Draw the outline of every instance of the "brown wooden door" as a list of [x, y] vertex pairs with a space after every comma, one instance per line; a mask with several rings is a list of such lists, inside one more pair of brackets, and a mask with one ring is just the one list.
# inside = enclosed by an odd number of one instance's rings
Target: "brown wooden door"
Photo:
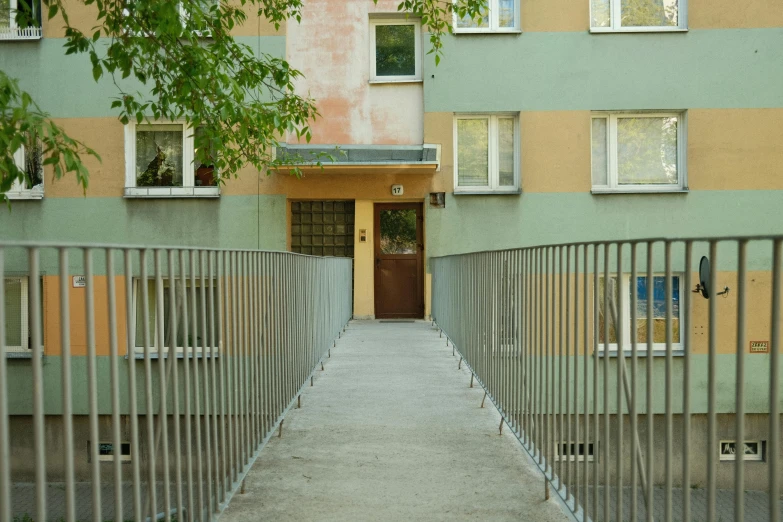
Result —
[[374, 229], [375, 275], [375, 316], [380, 319], [387, 318], [423, 318], [424, 311], [422, 203], [384, 203], [375, 205]]

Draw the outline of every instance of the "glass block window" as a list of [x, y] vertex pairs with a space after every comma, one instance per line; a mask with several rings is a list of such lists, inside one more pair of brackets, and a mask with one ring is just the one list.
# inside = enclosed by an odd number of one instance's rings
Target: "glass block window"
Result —
[[355, 206], [354, 201], [300, 201], [291, 203], [291, 248], [293, 252], [311, 255], [345, 257], [354, 258], [354, 228]]

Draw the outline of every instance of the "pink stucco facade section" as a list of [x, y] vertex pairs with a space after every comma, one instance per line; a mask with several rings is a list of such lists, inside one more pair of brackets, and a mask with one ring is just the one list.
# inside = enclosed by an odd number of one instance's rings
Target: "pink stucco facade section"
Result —
[[[307, 0], [303, 9], [301, 24], [291, 20], [287, 26], [287, 59], [292, 66], [302, 72], [306, 77], [297, 81], [297, 94], [314, 97], [320, 116], [311, 126], [313, 144], [334, 144], [415, 145], [423, 143], [423, 87], [421, 83], [388, 84], [370, 84], [370, 17], [372, 13], [396, 13], [397, 0], [379, 0], [377, 5], [371, 0]], [[297, 141], [294, 135], [288, 142]]]

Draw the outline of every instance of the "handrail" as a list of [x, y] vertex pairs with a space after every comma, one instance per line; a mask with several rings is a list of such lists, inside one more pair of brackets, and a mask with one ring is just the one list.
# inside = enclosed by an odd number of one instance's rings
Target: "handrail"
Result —
[[[352, 260], [339, 258], [320, 258], [284, 252], [203, 248], [1, 241], [0, 272], [14, 277], [0, 277], [0, 328], [0, 521], [30, 516], [35, 520], [62, 519], [213, 520], [226, 506], [262, 447], [281, 425], [285, 414], [322, 364], [352, 315]], [[13, 513], [12, 486], [30, 479], [35, 481], [35, 513]], [[47, 487], [53, 482], [64, 483], [65, 511], [52, 503]], [[114, 498], [112, 511], [102, 509], [101, 497]], [[13, 459], [25, 447], [33, 458]], [[6, 355], [30, 359], [8, 364]]]
[[[631, 239], [560, 244], [442, 256], [431, 259], [433, 320], [459, 353], [544, 474], [547, 494], [551, 488], [561, 495], [576, 516], [585, 520], [650, 520], [662, 508], [663, 520], [689, 520], [698, 512], [710, 520], [745, 520], [746, 498], [765, 496], [765, 520], [781, 522], [780, 478], [783, 467], [780, 451], [780, 407], [783, 397], [780, 383], [781, 265], [782, 235], [753, 236]], [[698, 260], [703, 254], [712, 262], [711, 273], [698, 275]], [[707, 301], [698, 293], [706, 282], [710, 295]], [[726, 503], [722, 489], [733, 494], [730, 510]]]

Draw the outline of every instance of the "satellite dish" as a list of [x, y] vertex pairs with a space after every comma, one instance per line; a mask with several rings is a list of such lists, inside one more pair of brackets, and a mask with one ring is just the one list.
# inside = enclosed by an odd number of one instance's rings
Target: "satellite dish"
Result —
[[709, 286], [710, 276], [710, 264], [709, 259], [705, 256], [703, 256], [700, 261], [699, 270], [699, 277], [700, 281], [699, 286], [699, 290], [704, 298], [710, 298], [710, 290]]

